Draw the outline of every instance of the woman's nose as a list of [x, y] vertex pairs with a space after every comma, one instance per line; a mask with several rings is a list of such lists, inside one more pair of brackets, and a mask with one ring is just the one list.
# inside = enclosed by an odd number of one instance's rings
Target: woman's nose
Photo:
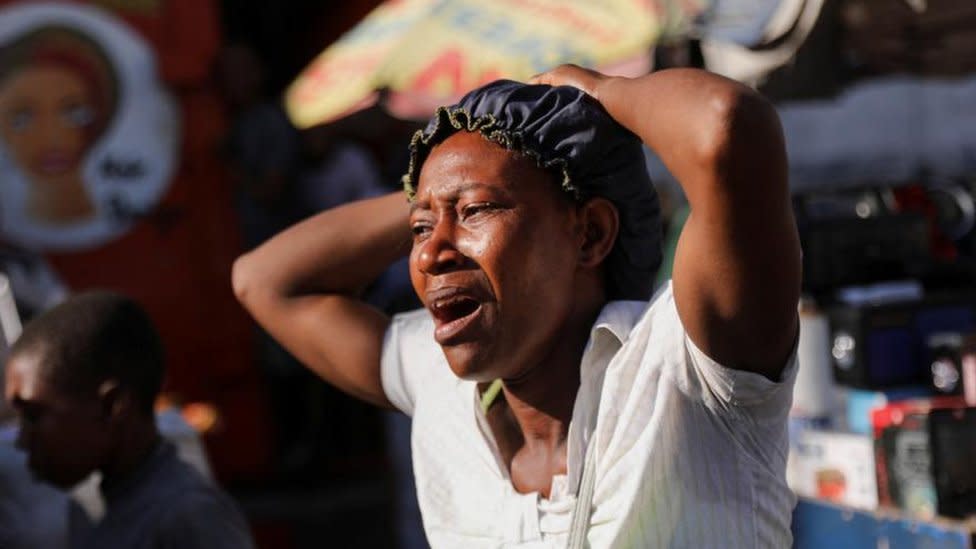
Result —
[[461, 267], [464, 263], [465, 257], [456, 247], [454, 241], [454, 231], [448, 222], [443, 221], [436, 224], [431, 234], [421, 245], [418, 255], [418, 267], [421, 272], [430, 275], [442, 274]]

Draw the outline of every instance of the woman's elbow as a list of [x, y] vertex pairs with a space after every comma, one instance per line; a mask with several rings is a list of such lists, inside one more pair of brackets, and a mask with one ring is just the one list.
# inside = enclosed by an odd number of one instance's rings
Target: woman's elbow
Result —
[[785, 154], [782, 129], [777, 112], [771, 103], [755, 91], [740, 85], [723, 88], [715, 91], [706, 106], [706, 130], [701, 133], [697, 154], [701, 162], [715, 165], [725, 162], [733, 155], [738, 156], [744, 153], [760, 152], [752, 149], [763, 149], [762, 154], [768, 159], [773, 160], [769, 155]]
[[254, 269], [254, 261], [250, 254], [246, 253], [237, 258], [233, 264], [231, 274], [231, 282], [234, 294], [239, 302], [246, 305], [251, 294], [255, 276]]

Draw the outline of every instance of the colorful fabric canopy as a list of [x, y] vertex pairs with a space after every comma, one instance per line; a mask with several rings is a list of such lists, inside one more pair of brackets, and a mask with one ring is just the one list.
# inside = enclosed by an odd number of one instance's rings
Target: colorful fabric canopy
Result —
[[376, 103], [385, 89], [385, 107], [400, 118], [427, 118], [438, 105], [452, 103], [469, 90], [499, 78], [522, 80], [562, 63], [574, 63], [620, 74], [640, 74], [650, 69], [650, 49], [661, 35], [677, 28], [703, 7], [706, 0], [684, 0], [663, 3], [653, 0], [391, 0], [379, 6], [355, 28], [321, 54], [294, 82], [286, 93], [286, 108], [293, 122], [300, 128], [326, 123]]

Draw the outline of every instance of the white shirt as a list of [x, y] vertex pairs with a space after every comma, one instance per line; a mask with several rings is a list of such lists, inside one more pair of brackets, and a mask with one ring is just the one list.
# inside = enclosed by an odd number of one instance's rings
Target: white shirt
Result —
[[515, 492], [480, 408], [476, 383], [456, 378], [433, 337], [433, 322], [425, 309], [396, 316], [385, 336], [382, 365], [382, 386], [391, 402], [413, 418], [412, 449], [418, 497], [427, 536], [433, 548], [565, 547], [586, 446], [593, 436], [596, 476], [588, 541], [593, 548], [785, 548], [791, 546], [790, 519], [795, 500], [784, 479], [788, 444], [786, 425], [796, 367], [795, 353], [777, 384], [758, 374], [725, 368], [709, 358], [694, 345], [682, 326], [669, 284], [650, 302], [609, 302], [595, 323], [581, 363], [581, 381], [568, 434], [568, 475], [554, 477], [550, 499]]

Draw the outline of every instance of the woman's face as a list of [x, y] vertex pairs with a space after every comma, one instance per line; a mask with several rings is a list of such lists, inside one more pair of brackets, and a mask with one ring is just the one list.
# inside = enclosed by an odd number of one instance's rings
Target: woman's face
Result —
[[71, 173], [79, 167], [82, 157], [89, 144], [90, 134], [87, 130], [96, 120], [96, 111], [91, 92], [77, 75], [65, 68], [56, 66], [27, 67], [13, 74], [0, 84], [0, 135], [19, 166], [29, 174], [33, 180], [41, 182]]
[[417, 194], [410, 218], [414, 237], [410, 263], [412, 284], [424, 305], [431, 311], [435, 326], [434, 339], [441, 345], [450, 366], [458, 377], [479, 381], [516, 377], [524, 373], [515, 369], [540, 363], [550, 352], [571, 313], [574, 302], [581, 241], [576, 210], [546, 172], [475, 133], [459, 132], [435, 147], [421, 169]]

